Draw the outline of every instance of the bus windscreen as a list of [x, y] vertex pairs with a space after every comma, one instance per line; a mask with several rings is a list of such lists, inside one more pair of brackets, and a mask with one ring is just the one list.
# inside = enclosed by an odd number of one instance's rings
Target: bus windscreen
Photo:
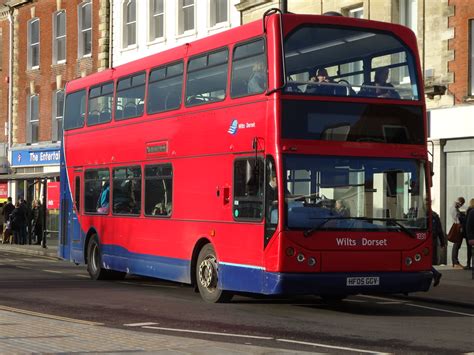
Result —
[[287, 155], [284, 160], [284, 173], [286, 186], [287, 225], [289, 229], [356, 230], [398, 230], [406, 233], [408, 237], [413, 237], [413, 230], [422, 230], [427, 228], [426, 188], [424, 163], [417, 160], [355, 157]]
[[332, 26], [309, 25], [300, 27], [288, 35], [284, 43], [287, 83], [285, 93], [330, 96], [351, 96], [408, 100], [420, 100], [416, 76], [416, 65], [414, 57], [408, 47], [393, 35], [383, 32]]

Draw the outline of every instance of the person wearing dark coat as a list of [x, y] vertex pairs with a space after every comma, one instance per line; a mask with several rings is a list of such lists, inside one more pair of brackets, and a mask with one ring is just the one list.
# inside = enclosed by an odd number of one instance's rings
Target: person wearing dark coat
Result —
[[21, 204], [19, 200], [15, 206], [15, 208], [10, 215], [9, 219], [10, 219], [11, 228], [13, 232], [14, 238], [14, 243], [22, 245], [26, 243], [26, 215], [25, 208]]
[[15, 208], [15, 207], [12, 203], [12, 198], [10, 197], [7, 198], [7, 202], [4, 206], [3, 211], [3, 213], [5, 224], [9, 219], [10, 215], [13, 211]]
[[[437, 246], [438, 241], [441, 248], [446, 248], [446, 235], [442, 227], [441, 221], [439, 216], [436, 212], [432, 211], [432, 226], [433, 230], [432, 234], [433, 242], [433, 258], [432, 263], [434, 264], [438, 261], [434, 260], [436, 254], [434, 251]], [[435, 287], [439, 285], [442, 274], [433, 267], [432, 266], [433, 280], [433, 286]]]
[[467, 264], [465, 269], [474, 269], [472, 261], [472, 256], [474, 245], [474, 199], [470, 199], [469, 206], [466, 212], [466, 216], [465, 221], [463, 228], [464, 238], [465, 236], [467, 247]]
[[44, 210], [40, 200], [35, 200], [34, 202], [32, 214], [32, 232], [35, 242], [35, 244], [40, 245], [42, 244], [43, 238], [43, 234], [44, 228], [43, 224], [44, 216]]

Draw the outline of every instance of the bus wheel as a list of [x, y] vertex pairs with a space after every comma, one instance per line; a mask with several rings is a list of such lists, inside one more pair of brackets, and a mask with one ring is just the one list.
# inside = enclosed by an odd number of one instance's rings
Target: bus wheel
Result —
[[214, 248], [212, 244], [206, 244], [201, 250], [198, 257], [196, 271], [196, 280], [201, 297], [208, 303], [221, 303], [230, 301], [233, 295], [233, 294], [227, 291], [224, 291], [218, 288], [218, 262]]
[[100, 246], [98, 240], [97, 235], [94, 234], [91, 238], [88, 247], [87, 252], [88, 262], [87, 266], [87, 270], [90, 276], [94, 280], [101, 280], [108, 279], [109, 275], [106, 270], [101, 267], [102, 264]]

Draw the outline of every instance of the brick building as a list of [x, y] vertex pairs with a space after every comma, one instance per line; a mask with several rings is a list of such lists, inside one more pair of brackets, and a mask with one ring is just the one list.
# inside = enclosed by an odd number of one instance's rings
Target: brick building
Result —
[[[9, 94], [11, 87], [10, 74], [10, 58], [11, 54], [9, 45], [10, 39], [11, 20], [9, 8], [4, 5], [5, 1], [0, 1], [0, 79], [2, 84], [0, 86], [0, 170], [0, 176], [8, 173], [9, 169], [8, 154], [8, 132], [7, 128], [10, 115]], [[5, 202], [8, 195], [8, 183], [4, 180], [0, 180], [0, 202]]]
[[13, 82], [11, 123], [7, 132], [10, 136], [11, 145], [9, 153], [10, 165], [10, 178], [9, 194], [15, 198], [23, 196], [29, 201], [43, 197], [45, 185], [39, 183], [48, 178], [56, 181], [59, 174], [59, 151], [62, 132], [62, 110], [64, 98], [64, 89], [67, 82], [77, 77], [84, 76], [108, 67], [108, 33], [109, 23], [108, 0], [11, 0], [6, 2], [12, 12], [13, 24], [13, 63], [12, 76]]

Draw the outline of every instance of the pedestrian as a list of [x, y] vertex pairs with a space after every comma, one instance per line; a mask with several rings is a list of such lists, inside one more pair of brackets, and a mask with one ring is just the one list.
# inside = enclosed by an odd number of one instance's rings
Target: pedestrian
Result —
[[[468, 270], [472, 268], [471, 262], [472, 260], [472, 247], [470, 243], [470, 239], [468, 235], [468, 229], [474, 233], [474, 202], [474, 198], [473, 198], [471, 199], [470, 199], [468, 208], [467, 208], [463, 225], [462, 230], [463, 239], [467, 240], [466, 241], [467, 249], [467, 260], [466, 265], [464, 269]], [[470, 219], [471, 226], [468, 226], [468, 220], [470, 215], [472, 215]]]
[[32, 245], [32, 238], [33, 234], [32, 225], [33, 217], [32, 204], [28, 203], [28, 201], [27, 200], [23, 200], [26, 214], [26, 225], [27, 229], [26, 232], [28, 243], [28, 244]]
[[12, 202], [12, 197], [8, 197], [7, 199], [7, 203], [5, 204], [3, 208], [3, 212], [4, 222], [8, 221], [10, 216], [10, 215], [15, 208], [15, 207]]
[[[4, 234], [3, 233], [4, 229], [4, 217], [3, 213], [4, 203], [0, 203], [0, 233]], [[3, 237], [2, 240], [3, 242]]]
[[10, 215], [9, 219], [11, 228], [13, 235], [13, 243], [16, 244], [23, 244], [22, 226], [26, 223], [25, 216], [23, 210], [20, 206], [20, 202], [18, 201], [17, 201], [14, 209]]
[[[450, 213], [453, 223], [453, 224], [457, 224], [462, 226], [463, 221], [464, 221], [465, 215], [460, 211], [460, 207], [464, 206], [465, 200], [463, 197], [458, 197], [450, 208]], [[460, 263], [458, 257], [460, 248], [462, 244], [462, 238], [459, 242], [453, 243], [452, 252], [452, 256], [451, 254], [452, 260], [453, 268], [458, 269], [463, 269], [464, 267]]]
[[[437, 264], [436, 255], [435, 250], [437, 249], [438, 241], [441, 248], [446, 248], [446, 236], [444, 231], [442, 227], [441, 221], [439, 215], [434, 211], [432, 211], [432, 230], [433, 228], [432, 237], [433, 247], [432, 260], [432, 264]], [[435, 287], [439, 285], [442, 274], [438, 271], [432, 266], [433, 280], [433, 286]]]
[[33, 213], [32, 231], [35, 242], [35, 244], [40, 245], [42, 244], [43, 240], [43, 232], [44, 228], [43, 226], [44, 214], [44, 210], [40, 200], [34, 200], [33, 205]]

